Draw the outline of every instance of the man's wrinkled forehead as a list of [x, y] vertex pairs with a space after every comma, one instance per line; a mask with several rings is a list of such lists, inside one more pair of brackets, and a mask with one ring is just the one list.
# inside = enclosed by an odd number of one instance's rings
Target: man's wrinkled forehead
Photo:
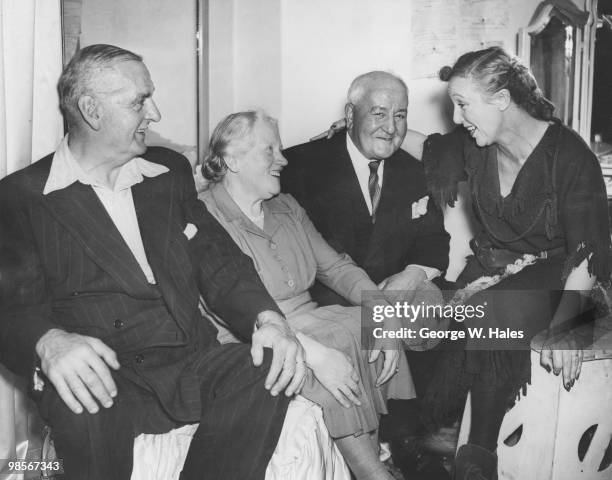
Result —
[[96, 93], [104, 95], [117, 95], [123, 93], [131, 87], [137, 85], [153, 94], [154, 86], [147, 68], [142, 62], [132, 61], [119, 61], [110, 64], [101, 66], [95, 69], [90, 75], [90, 88], [93, 88]]
[[391, 108], [396, 111], [407, 110], [408, 104], [408, 96], [406, 88], [398, 81], [377, 82], [369, 84], [359, 102], [360, 106], [368, 109], [377, 107], [384, 108]]

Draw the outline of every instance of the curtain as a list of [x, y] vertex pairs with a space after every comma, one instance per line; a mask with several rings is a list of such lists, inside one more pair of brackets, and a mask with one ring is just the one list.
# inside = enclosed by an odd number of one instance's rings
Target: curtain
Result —
[[[63, 134], [63, 123], [59, 112], [56, 85], [62, 66], [61, 10], [60, 0], [0, 0], [0, 178], [22, 168], [55, 149]], [[25, 380], [16, 378], [0, 365], [0, 471], [6, 459], [36, 457], [36, 450], [41, 445], [37, 436], [38, 419], [33, 406], [25, 394]], [[3, 480], [23, 479], [22, 475], [2, 475]]]
[[54, 150], [63, 132], [63, 126], [58, 107], [56, 84], [62, 65], [61, 11], [60, 0], [0, 0], [0, 31], [0, 177], [24, 167], [33, 161]]

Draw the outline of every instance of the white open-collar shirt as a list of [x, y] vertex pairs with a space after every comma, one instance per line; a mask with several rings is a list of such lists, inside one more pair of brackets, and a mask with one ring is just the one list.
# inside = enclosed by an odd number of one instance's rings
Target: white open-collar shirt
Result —
[[145, 177], [154, 177], [169, 171], [167, 167], [151, 162], [139, 157], [135, 157], [121, 167], [113, 188], [102, 185], [84, 171], [71, 152], [68, 145], [68, 136], [65, 136], [55, 152], [47, 181], [42, 194], [46, 195], [54, 191], [63, 189], [76, 182], [91, 186], [137, 261], [149, 283], [156, 284], [155, 278], [147, 259], [137, 219], [131, 188], [134, 185], [143, 181]]

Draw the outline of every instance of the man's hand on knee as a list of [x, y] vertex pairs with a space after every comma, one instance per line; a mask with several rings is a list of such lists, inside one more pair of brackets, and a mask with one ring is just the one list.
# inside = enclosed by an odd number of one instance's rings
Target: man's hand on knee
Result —
[[51, 329], [40, 338], [36, 345], [36, 351], [41, 361], [42, 371], [55, 387], [59, 395], [68, 407], [76, 414], [82, 413], [84, 406], [90, 414], [98, 413], [97, 399], [107, 409], [113, 404], [112, 398], [117, 395], [117, 388], [108, 366], [116, 370], [120, 368], [118, 360], [114, 351], [97, 338], [71, 333], [58, 329]]
[[253, 333], [251, 353], [255, 367], [261, 365], [263, 361], [263, 347], [270, 347], [273, 351], [273, 357], [269, 373], [264, 384], [273, 396], [284, 390], [286, 395], [290, 396], [299, 392], [305, 380], [306, 372], [305, 358], [303, 348], [283, 317], [275, 312], [267, 311], [260, 314], [257, 321], [257, 330]]

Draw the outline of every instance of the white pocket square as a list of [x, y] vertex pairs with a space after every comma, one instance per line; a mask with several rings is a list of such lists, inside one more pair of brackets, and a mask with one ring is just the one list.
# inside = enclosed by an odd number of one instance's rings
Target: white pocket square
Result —
[[186, 239], [191, 240], [196, 234], [198, 230], [196, 226], [192, 223], [188, 223], [185, 228], [183, 232], [183, 234], [188, 238]]
[[425, 196], [416, 202], [413, 202], [412, 207], [412, 219], [416, 219], [426, 214], [427, 212], [427, 208], [429, 196]]

